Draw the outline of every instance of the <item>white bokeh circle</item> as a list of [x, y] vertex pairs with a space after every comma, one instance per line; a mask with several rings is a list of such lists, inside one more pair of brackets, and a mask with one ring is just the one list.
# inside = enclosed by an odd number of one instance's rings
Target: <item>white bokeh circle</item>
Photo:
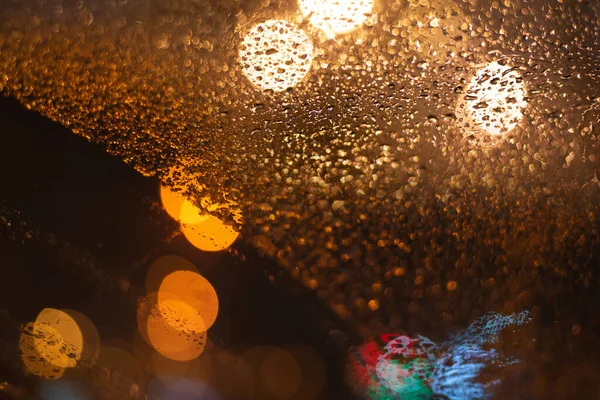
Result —
[[526, 89], [520, 74], [509, 65], [504, 65], [494, 61], [477, 71], [471, 80], [464, 95], [459, 99], [457, 113], [462, 119], [462, 128], [466, 130], [468, 134], [483, 132], [493, 135], [503, 135], [513, 130], [519, 123], [523, 117], [523, 110], [527, 104], [525, 100], [526, 94]]
[[244, 75], [256, 86], [263, 90], [271, 90], [279, 92], [295, 86], [304, 79], [311, 67], [313, 59], [313, 43], [303, 30], [286, 21], [280, 20], [269, 20], [258, 24], [248, 31], [243, 40], [239, 53], [239, 59]]

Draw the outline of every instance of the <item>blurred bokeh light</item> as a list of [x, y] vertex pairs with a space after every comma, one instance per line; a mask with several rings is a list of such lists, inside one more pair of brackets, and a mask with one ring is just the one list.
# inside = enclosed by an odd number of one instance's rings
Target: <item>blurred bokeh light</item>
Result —
[[[160, 190], [161, 201], [165, 210], [169, 215], [180, 223], [184, 235], [190, 244], [203, 251], [215, 252], [227, 249], [237, 240], [239, 233], [233, 226], [226, 224], [219, 218], [204, 211], [192, 203], [183, 193], [185, 180], [183, 167], [177, 168], [170, 168], [168, 181], [175, 182], [173, 188], [161, 185]], [[211, 202], [209, 198], [202, 198], [202, 205], [209, 211], [214, 211], [220, 208], [227, 208], [233, 215], [236, 222], [241, 224], [241, 212], [232, 202], [221, 204]]]
[[[504, 315], [497, 313], [489, 313], [473, 321], [468, 328], [458, 332], [439, 344], [419, 335], [412, 337], [394, 334], [383, 334], [351, 350], [347, 362], [347, 377], [349, 386], [362, 398], [377, 400], [394, 398], [419, 399], [424, 400], [438, 397], [451, 400], [478, 400], [492, 397], [494, 391], [502, 382], [504, 375], [502, 369], [517, 365], [521, 360], [504, 353], [506, 349], [514, 345], [511, 341], [503, 341], [499, 338], [504, 332], [519, 336], [515, 333], [531, 323], [529, 311], [519, 313]], [[525, 342], [529, 344], [530, 338], [525, 335]]]
[[402, 335], [384, 334], [365, 343], [352, 351], [348, 359], [347, 370], [348, 383], [360, 397], [372, 400], [377, 400], [390, 398], [429, 399], [433, 394], [429, 383], [434, 367], [436, 345], [428, 339], [422, 336], [410, 337]]
[[250, 82], [263, 90], [271, 90], [279, 92], [295, 86], [302, 81], [311, 68], [313, 57], [313, 45], [311, 40], [305, 32], [289, 22], [281, 20], [269, 20], [258, 24], [247, 32], [241, 45], [239, 57], [243, 72]]
[[[229, 195], [245, 213], [249, 241], [261, 252], [274, 259], [342, 317], [361, 329], [439, 332], [471, 321], [489, 310], [542, 309], [539, 369], [531, 368], [537, 398], [551, 399], [557, 380], [546, 375], [548, 359], [558, 368], [581, 370], [596, 338], [584, 321], [594, 321], [595, 270], [600, 256], [597, 228], [600, 211], [598, 123], [600, 107], [598, 58], [600, 2], [594, 1], [490, 0], [288, 1], [159, 1], [65, 2], [3, 1], [0, 10], [0, 90], [143, 171], [163, 177], [176, 159], [194, 159], [193, 173], [203, 178], [204, 187], [191, 182], [169, 186], [161, 196], [166, 211], [179, 222], [188, 241], [206, 252], [224, 250], [238, 237], [221, 213], [209, 217], [201, 199], [209, 198], [222, 205]], [[70, 346], [52, 325], [30, 323], [20, 340], [24, 363], [35, 375], [58, 377], [73, 360], [63, 354], [78, 354]], [[173, 297], [161, 305], [156, 292], [140, 328], [149, 342], [148, 325], [165, 327], [169, 337], [200, 328], [188, 302]], [[460, 373], [465, 383], [477, 382], [475, 365], [489, 355], [474, 342], [455, 340], [444, 357], [466, 369], [437, 369], [443, 379]], [[228, 353], [219, 353], [216, 371], [224, 365], [244, 382], [257, 373]], [[393, 385], [397, 365], [383, 364], [368, 371], [385, 391]], [[464, 139], [470, 136], [497, 137], [491, 150]], [[313, 26], [336, 40], [317, 40]], [[220, 391], [238, 385], [237, 379], [219, 383]], [[263, 382], [248, 389], [269, 392]], [[360, 35], [343, 36], [360, 27]], [[453, 388], [441, 389], [450, 398]]]
[[174, 190], [164, 186], [161, 186], [160, 191], [161, 200], [164, 208], [170, 216], [182, 224], [195, 223], [200, 217], [198, 208], [194, 206], [180, 193]]
[[189, 361], [199, 356], [202, 352], [206, 343], [206, 329], [203, 319], [194, 308], [174, 296], [163, 294], [160, 302], [158, 294], [154, 293], [145, 297], [144, 301], [139, 304], [137, 317], [138, 328], [143, 338], [165, 357], [178, 361]]
[[62, 348], [74, 349], [69, 347], [55, 330], [47, 325], [30, 322], [24, 328], [20, 337], [19, 346], [21, 354], [21, 358], [25, 366], [30, 373], [48, 379], [57, 379], [63, 376], [66, 369], [59, 364], [66, 364], [65, 359], [66, 356], [61, 351]]
[[192, 271], [177, 271], [165, 276], [158, 290], [158, 306], [162, 313], [162, 305], [170, 299], [175, 298], [184, 303], [198, 315], [201, 316], [205, 329], [210, 328], [217, 318], [219, 307], [218, 297], [216, 292], [211, 283], [199, 274]]
[[[512, 264], [573, 276], [574, 294], [585, 295], [576, 265], [596, 265], [598, 243], [590, 233], [599, 206], [596, 176], [600, 159], [596, 123], [599, 114], [597, 56], [599, 3], [592, 1], [424, 1], [221, 2], [208, 0], [168, 2], [155, 9], [137, 1], [81, 5], [65, 2], [59, 15], [45, 2], [4, 2], [1, 12], [0, 86], [3, 93], [65, 126], [141, 170], [166, 178], [172, 166], [186, 160], [185, 175], [190, 175], [178, 191], [197, 207], [204, 196], [223, 204], [227, 196], [243, 210], [248, 241], [261, 252], [274, 257], [294, 277], [313, 290], [338, 313], [363, 323], [395, 330], [408, 323], [424, 328], [470, 320], [478, 311], [502, 309], [504, 292], [531, 294], [540, 277], [521, 278]], [[261, 75], [243, 43], [250, 31], [265, 60], [285, 54], [289, 42], [277, 42], [278, 30], [263, 29], [266, 20], [291, 35], [298, 34], [299, 69], [292, 82], [268, 80], [264, 89], [246, 74]], [[338, 20], [358, 32], [323, 41], [318, 32], [319, 19], [326, 25]], [[473, 136], [498, 137], [491, 152], [464, 139]], [[470, 288], [475, 278], [480, 283], [494, 277], [497, 286]], [[473, 304], [472, 296], [483, 299], [477, 308], [449, 306], [455, 302]], [[227, 223], [231, 213], [221, 210], [213, 215]], [[260, 38], [273, 32], [273, 41], [262, 46]], [[181, 209], [170, 213], [181, 222]], [[468, 121], [468, 130], [456, 121]], [[475, 99], [459, 101], [469, 94]]]
[[[170, 168], [165, 180], [171, 184], [172, 186], [161, 185], [159, 191], [162, 204], [165, 211], [175, 220], [182, 223], [187, 222], [186, 215], [182, 216], [181, 210], [186, 198], [184, 194], [186, 190], [186, 186], [184, 185], [185, 169], [185, 165], [178, 165]], [[192, 218], [196, 218], [197, 216], [193, 214]]]
[[187, 224], [182, 226], [182, 230], [188, 242], [198, 249], [209, 252], [223, 251], [230, 247], [239, 237], [239, 233], [231, 226], [224, 223], [218, 218], [212, 215], [203, 215], [193, 224]]
[[195, 266], [183, 257], [169, 255], [161, 257], [154, 261], [148, 271], [146, 278], [147, 295], [138, 299], [137, 316], [138, 330], [142, 338], [164, 357], [171, 361], [157, 362], [161, 359], [154, 356], [154, 365], [160, 372], [168, 364], [177, 370], [186, 371], [190, 367], [185, 362], [196, 359], [205, 349], [207, 338], [207, 331], [216, 320], [219, 310], [219, 303], [217, 294], [210, 282], [200, 275]]
[[83, 338], [82, 333], [77, 323], [70, 315], [63, 311], [46, 307], [38, 315], [35, 321], [27, 324], [22, 332], [19, 345], [22, 360], [29, 371], [34, 374], [45, 378], [52, 379], [60, 378], [63, 374], [65, 369], [75, 367], [82, 354], [83, 348]]
[[373, 0], [299, 0], [299, 5], [302, 12], [305, 16], [309, 18], [311, 23], [330, 37], [349, 33], [360, 28], [363, 23], [369, 18], [373, 7]]
[[511, 67], [494, 61], [479, 69], [472, 78], [467, 89], [466, 94], [459, 99], [457, 113], [464, 116], [463, 126], [466, 132], [474, 133], [483, 132], [493, 135], [500, 135], [512, 131], [519, 123], [523, 117], [523, 110], [526, 106], [526, 92], [524, 82], [518, 71]]
[[[45, 308], [38, 315], [35, 322], [38, 326], [46, 326], [52, 329], [61, 340], [67, 347], [67, 349], [60, 348], [60, 356], [54, 359], [54, 365], [66, 368], [74, 367], [81, 356], [83, 349], [83, 338], [81, 330], [76, 321], [67, 313], [60, 310], [49, 308]], [[48, 350], [47, 346], [49, 342], [42, 338], [33, 340], [40, 354], [44, 354]], [[70, 347], [70, 351], [66, 350]]]

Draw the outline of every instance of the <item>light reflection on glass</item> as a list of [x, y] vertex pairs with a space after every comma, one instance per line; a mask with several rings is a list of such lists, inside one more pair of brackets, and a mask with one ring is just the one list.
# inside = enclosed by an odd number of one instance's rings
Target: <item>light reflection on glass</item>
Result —
[[492, 365], [502, 367], [518, 363], [520, 361], [506, 356], [497, 348], [498, 335], [504, 330], [510, 327], [514, 329], [531, 321], [528, 310], [517, 314], [512, 314], [507, 316], [497, 313], [489, 313], [475, 320], [466, 330], [459, 333], [443, 344], [444, 350], [435, 365], [432, 381], [432, 389], [437, 393], [445, 396], [451, 400], [471, 400], [482, 399], [490, 396], [495, 385], [500, 384], [499, 379], [485, 383], [480, 380], [484, 367]]
[[414, 338], [410, 338], [406, 336], [399, 336], [390, 340], [383, 349], [385, 352], [379, 359], [376, 366], [376, 373], [381, 382], [389, 389], [403, 397], [414, 398], [425, 398], [429, 396], [431, 391], [425, 383], [431, 376], [433, 368], [434, 352], [436, 347], [434, 343], [422, 336], [418, 336]]
[[433, 369], [435, 344], [423, 336], [412, 338], [402, 335], [386, 334], [367, 342], [352, 352], [348, 366], [349, 382], [354, 391], [372, 400], [400, 398], [421, 399], [427, 399], [431, 397], [432, 393], [429, 382]]
[[515, 329], [530, 322], [529, 312], [524, 312], [507, 316], [496, 313], [489, 313], [476, 320], [465, 330], [453, 336], [448, 340], [438, 345], [423, 336], [410, 337], [402, 335], [384, 335], [369, 341], [352, 351], [348, 360], [347, 370], [349, 385], [359, 394], [371, 400], [377, 400], [401, 398], [420, 399], [431, 399], [435, 394], [453, 400], [474, 400], [489, 397], [501, 380], [497, 379], [485, 383], [482, 379], [483, 368], [493, 365], [500, 368], [516, 364], [520, 361], [504, 355], [498, 342], [499, 334], [510, 327]]

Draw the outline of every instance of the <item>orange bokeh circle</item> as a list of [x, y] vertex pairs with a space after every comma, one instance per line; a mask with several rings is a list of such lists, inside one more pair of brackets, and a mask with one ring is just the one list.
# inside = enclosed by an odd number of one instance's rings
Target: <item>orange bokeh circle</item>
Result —
[[192, 271], [175, 271], [164, 278], [158, 290], [158, 303], [161, 310], [161, 304], [165, 300], [176, 298], [189, 306], [197, 312], [202, 318], [205, 325], [205, 329], [209, 329], [213, 324], [217, 318], [219, 307], [219, 303], [217, 294], [211, 283], [199, 274]]

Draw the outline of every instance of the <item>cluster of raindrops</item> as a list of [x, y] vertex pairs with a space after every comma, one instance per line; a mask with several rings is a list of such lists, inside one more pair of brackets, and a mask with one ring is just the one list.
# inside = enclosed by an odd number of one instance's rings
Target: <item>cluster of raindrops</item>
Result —
[[[268, 96], [246, 78], [239, 58], [244, 34], [257, 25], [296, 14], [298, 6], [272, 2], [220, 2], [203, 0], [171, 2], [152, 13], [135, 1], [112, 3], [108, 6], [64, 4], [59, 13], [33, 0], [28, 9], [8, 2], [0, 12], [0, 82], [3, 92], [114, 153], [143, 173], [166, 180], [174, 160], [190, 159], [204, 186], [185, 182], [197, 207], [208, 196], [213, 204], [236, 203], [244, 217], [245, 237], [263, 253], [276, 259], [294, 278], [311, 289], [339, 315], [377, 332], [391, 328], [426, 332], [466, 323], [492, 309], [506, 312], [535, 307], [540, 297], [552, 298], [567, 289], [577, 304], [585, 304], [595, 279], [591, 271], [600, 257], [596, 232], [600, 203], [598, 118], [600, 114], [596, 56], [600, 10], [597, 3], [565, 0], [561, 2], [417, 0], [378, 2], [360, 30], [328, 40], [313, 38], [307, 25], [297, 24], [313, 42], [312, 68], [295, 89]], [[465, 139], [486, 128], [502, 133], [492, 146], [482, 146]], [[556, 319], [570, 331], [575, 317], [555, 306]], [[222, 220], [232, 218], [232, 206], [213, 211]]]

